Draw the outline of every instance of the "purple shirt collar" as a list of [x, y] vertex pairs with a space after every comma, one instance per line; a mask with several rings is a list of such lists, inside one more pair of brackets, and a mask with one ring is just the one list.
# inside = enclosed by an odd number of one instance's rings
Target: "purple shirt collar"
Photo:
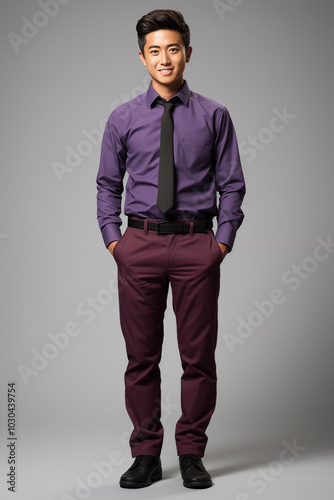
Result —
[[[188, 102], [190, 98], [191, 92], [188, 85], [185, 79], [183, 85], [177, 96], [185, 105], [188, 105]], [[147, 91], [147, 101], [150, 107], [152, 107], [155, 101], [158, 97], [161, 97], [159, 95], [153, 87], [152, 82], [151, 80], [149, 87]]]

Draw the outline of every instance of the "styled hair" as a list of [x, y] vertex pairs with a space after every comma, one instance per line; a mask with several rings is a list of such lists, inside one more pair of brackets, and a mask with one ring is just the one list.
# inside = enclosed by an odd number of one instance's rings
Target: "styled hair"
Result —
[[183, 15], [178, 11], [166, 9], [156, 9], [143, 16], [137, 23], [136, 27], [140, 51], [144, 54], [144, 48], [146, 41], [146, 35], [152, 32], [157, 31], [162, 29], [178, 31], [181, 34], [186, 51], [190, 44], [190, 31], [189, 27], [185, 22]]

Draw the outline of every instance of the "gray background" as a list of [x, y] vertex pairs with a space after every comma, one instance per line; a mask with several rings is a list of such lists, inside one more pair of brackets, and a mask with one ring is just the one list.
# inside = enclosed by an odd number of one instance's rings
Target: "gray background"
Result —
[[[166, 479], [146, 490], [131, 492], [118, 488], [119, 475], [132, 463], [126, 437], [132, 426], [125, 411], [123, 377], [127, 358], [118, 319], [116, 264], [104, 247], [96, 219], [96, 180], [100, 151], [100, 141], [85, 150], [79, 165], [68, 170], [59, 181], [53, 167], [56, 162], [66, 165], [67, 148], [83, 150], [84, 130], [98, 129], [115, 106], [146, 90], [150, 78], [138, 57], [135, 25], [140, 16], [155, 8], [180, 9], [191, 29], [193, 54], [184, 74], [191, 88], [228, 106], [243, 150], [242, 159], [248, 191], [244, 204], [245, 220], [238, 234], [233, 253], [222, 264], [217, 360], [219, 381], [217, 408], [211, 423], [205, 464], [214, 476], [215, 487], [205, 492], [205, 498], [247, 500], [261, 496], [267, 499], [333, 498], [333, 329], [334, 253], [321, 250], [322, 261], [313, 260], [318, 238], [334, 240], [333, 203], [333, 3], [329, 0], [252, 0], [223, 2], [230, 10], [219, 14], [213, 3], [196, 0], [134, 1], [70, 0], [15, 53], [7, 35], [11, 32], [21, 35], [22, 17], [44, 23], [35, 13], [42, 10], [36, 0], [7, 0], [1, 4], [1, 45], [2, 49], [0, 246], [1, 272], [1, 373], [0, 498], [13, 498], [6, 490], [7, 452], [6, 390], [8, 381], [17, 380], [18, 477], [16, 498], [20, 500], [79, 499], [75, 492], [76, 479], [92, 481], [93, 463], [105, 461], [117, 449], [121, 458], [110, 474], [86, 496], [92, 499], [124, 498], [136, 494], [137, 498], [202, 497], [202, 492], [185, 490], [180, 482], [173, 431], [179, 415], [179, 381], [181, 370], [176, 342], [175, 322], [169, 300], [162, 365], [165, 437], [162, 457]], [[53, 350], [45, 367], [23, 381], [18, 366], [32, 367], [33, 349], [43, 354], [52, 334], [63, 332], [67, 322], [75, 322], [81, 332], [63, 349]], [[286, 465], [274, 476], [269, 464], [279, 457], [283, 441], [294, 442], [305, 448], [292, 464]], [[274, 115], [274, 108], [284, 110], [295, 117], [277, 133], [265, 131]], [[260, 316], [254, 303], [266, 300], [278, 288], [285, 302], [271, 307], [269, 317]], [[251, 162], [245, 150], [249, 137], [260, 135], [267, 143]], [[263, 494], [248, 481], [261, 468], [270, 472]], [[238, 318], [258, 324], [246, 339], [237, 335]], [[294, 266], [304, 266], [303, 277], [292, 281]], [[232, 349], [226, 333], [240, 340]], [[94, 312], [88, 301], [95, 298], [98, 310]]]

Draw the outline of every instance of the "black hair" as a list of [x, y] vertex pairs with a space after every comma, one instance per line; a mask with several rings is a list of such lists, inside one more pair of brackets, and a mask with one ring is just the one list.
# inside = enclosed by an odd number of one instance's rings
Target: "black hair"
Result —
[[183, 15], [178, 11], [166, 9], [156, 9], [143, 16], [137, 23], [136, 27], [140, 51], [144, 54], [144, 48], [146, 41], [146, 35], [152, 32], [157, 31], [162, 29], [178, 31], [181, 34], [186, 51], [190, 44], [190, 30], [184, 19]]

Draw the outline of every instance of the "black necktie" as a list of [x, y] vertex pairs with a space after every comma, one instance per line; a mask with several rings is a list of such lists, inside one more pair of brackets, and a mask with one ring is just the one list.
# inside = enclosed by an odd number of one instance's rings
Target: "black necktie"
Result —
[[173, 143], [173, 124], [172, 111], [176, 103], [163, 101], [162, 99], [158, 99], [156, 103], [164, 105], [164, 112], [162, 116], [161, 123], [160, 148], [159, 174], [158, 181], [158, 188], [157, 205], [163, 214], [166, 212], [173, 206], [174, 200], [174, 166]]

